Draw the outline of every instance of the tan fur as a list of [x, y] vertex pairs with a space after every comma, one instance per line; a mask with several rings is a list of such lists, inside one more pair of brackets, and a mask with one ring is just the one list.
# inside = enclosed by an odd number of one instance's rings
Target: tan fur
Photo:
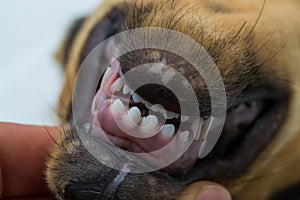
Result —
[[[284, 125], [276, 136], [259, 156], [243, 177], [241, 177], [233, 183], [227, 183], [232, 195], [238, 199], [266, 199], [273, 191], [281, 189], [300, 180], [300, 100], [300, 25], [299, 21], [300, 17], [300, 3], [296, 0], [283, 1], [277, 0], [268, 0], [258, 23], [254, 30], [254, 46], [259, 47], [272, 35], [270, 42], [259, 52], [258, 56], [262, 60], [271, 55], [279, 49], [286, 43], [278, 55], [270, 62], [263, 66], [268, 72], [271, 69], [281, 74], [283, 78], [289, 80], [289, 84], [292, 94], [291, 102], [286, 120]], [[228, 1], [208, 0], [197, 1], [191, 0], [181, 0], [175, 6], [185, 8], [180, 11], [186, 16], [173, 29], [186, 33], [193, 37], [197, 35], [196, 33], [190, 33], [185, 31], [189, 21], [197, 21], [196, 26], [202, 26], [207, 39], [201, 44], [206, 48], [208, 48], [213, 39], [212, 34], [217, 34], [216, 37], [226, 39], [228, 35], [233, 35], [237, 33], [244, 22], [247, 21], [246, 29], [240, 33], [245, 35], [251, 28], [254, 25], [263, 4], [262, 0], [249, 0], [245, 1], [233, 0]], [[72, 90], [79, 65], [79, 58], [84, 44], [91, 30], [100, 20], [109, 9], [125, 0], [107, 0], [88, 18], [73, 44], [70, 59], [68, 59], [65, 85], [60, 99], [60, 103], [58, 109], [59, 114], [64, 120], [70, 109], [71, 104]], [[228, 49], [227, 54], [222, 59], [223, 65], [220, 70], [226, 71], [233, 67], [230, 58], [232, 54], [238, 52], [238, 45]], [[151, 24], [153, 26], [160, 26], [160, 22], [158, 19], [172, 13], [168, 10], [164, 10], [155, 17]], [[224, 10], [216, 13], [213, 9], [219, 7]], [[262, 176], [262, 178], [252, 180], [253, 178]], [[149, 26], [146, 19], [144, 26]], [[190, 16], [198, 16], [191, 20]], [[60, 153], [54, 151], [53, 156]], [[149, 0], [144, 0], [145, 5]], [[51, 186], [52, 180], [49, 180]], [[53, 165], [49, 162], [49, 166]]]

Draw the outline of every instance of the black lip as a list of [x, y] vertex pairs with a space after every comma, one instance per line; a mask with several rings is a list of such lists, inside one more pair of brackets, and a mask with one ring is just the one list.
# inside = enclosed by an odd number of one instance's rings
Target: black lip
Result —
[[[223, 157], [219, 157], [212, 151], [206, 158], [199, 160], [195, 167], [189, 171], [186, 175], [180, 177], [180, 180], [187, 184], [203, 179], [215, 181], [222, 183], [226, 183], [231, 180], [235, 178], [240, 177], [248, 168], [257, 157], [259, 154], [267, 145], [278, 132], [284, 122], [288, 107], [288, 99], [278, 99], [268, 103], [269, 105], [256, 121], [248, 132], [244, 136], [236, 145], [227, 156]], [[222, 139], [220, 139], [217, 144], [215, 148], [218, 148], [218, 143], [222, 143]]]

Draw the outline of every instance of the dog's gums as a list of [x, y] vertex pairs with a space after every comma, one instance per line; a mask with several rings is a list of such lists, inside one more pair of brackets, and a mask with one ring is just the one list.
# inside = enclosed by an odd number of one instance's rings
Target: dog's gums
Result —
[[[298, 108], [299, 88], [291, 84], [290, 80], [299, 78], [292, 73], [299, 60], [299, 41], [294, 38], [300, 37], [299, 25], [295, 25], [298, 18], [292, 14], [300, 5], [295, 2], [285, 3], [274, 1], [254, 1], [229, 3], [213, 1], [164, 1], [141, 0], [133, 1], [114, 0], [105, 2], [96, 12], [76, 26], [67, 41], [70, 46], [63, 47], [61, 60], [67, 67], [67, 77], [59, 108], [66, 130], [54, 151], [48, 164], [47, 177], [51, 191], [55, 192], [57, 199], [120, 199], [170, 200], [176, 198], [186, 186], [196, 181], [203, 180], [215, 181], [228, 187], [234, 199], [269, 199], [275, 192], [291, 185], [300, 179], [300, 173], [294, 171], [294, 176], [283, 170], [292, 163], [300, 153], [297, 142], [291, 139], [291, 135], [296, 135], [298, 129], [293, 127], [297, 116], [292, 110]], [[226, 119], [219, 140], [210, 153], [204, 157], [207, 139], [220, 124], [216, 123], [219, 113], [213, 113], [213, 106], [208, 85], [190, 62], [177, 54], [158, 48], [136, 49], [116, 58], [106, 53], [107, 60], [113, 60], [109, 66], [103, 66], [99, 55], [93, 62], [106, 69], [101, 78], [93, 83], [96, 89], [93, 93], [88, 108], [93, 120], [87, 124], [87, 134], [103, 142], [114, 155], [112, 145], [129, 153], [146, 154], [150, 157], [131, 157], [138, 162], [151, 167], [164, 166], [157, 171], [141, 173], [131, 173], [126, 164], [121, 167], [124, 171], [109, 167], [92, 156], [79, 138], [73, 113], [72, 90], [81, 65], [96, 46], [106, 39], [119, 33], [137, 28], [157, 27], [181, 32], [192, 38], [207, 51], [215, 63], [224, 83], [226, 94]], [[182, 113], [180, 101], [169, 88], [153, 83], [136, 87], [134, 80], [124, 78], [129, 71], [147, 63], [155, 65], [163, 64], [180, 73], [190, 84], [195, 93], [198, 104], [186, 106], [189, 111], [199, 111], [200, 118], [193, 114]], [[167, 154], [182, 150], [183, 154], [170, 164], [154, 152], [163, 148]], [[279, 160], [281, 149], [288, 148], [289, 144], [297, 149], [295, 155], [290, 155]], [[145, 76], [164, 73], [158, 69], [145, 72]], [[266, 174], [281, 170], [285, 172], [272, 176]], [[184, 94], [185, 86], [177, 90]], [[184, 43], [177, 48], [187, 49]], [[108, 42], [106, 50], [112, 48]], [[295, 42], [286, 42], [286, 38]], [[282, 28], [280, 23], [284, 24], [286, 28]]]

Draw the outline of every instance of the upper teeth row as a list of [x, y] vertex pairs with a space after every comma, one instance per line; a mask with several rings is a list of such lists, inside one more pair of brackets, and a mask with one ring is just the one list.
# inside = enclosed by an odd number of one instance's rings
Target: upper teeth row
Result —
[[[128, 85], [124, 84], [123, 80], [120, 78], [119, 78], [111, 85], [110, 90], [111, 93], [118, 92], [120, 92], [122, 89], [122, 92], [124, 95], [131, 94], [132, 96], [133, 101], [137, 103], [141, 102], [142, 103], [150, 110], [154, 111], [155, 112], [160, 112], [164, 117], [166, 119], [178, 118], [179, 116], [179, 114], [170, 111], [166, 111], [162, 106], [158, 104], [154, 105], [150, 103], [142, 98], [132, 90], [130, 88]], [[187, 116], [181, 116], [182, 123], [188, 120], [190, 118]], [[104, 76], [101, 86], [103, 83], [104, 85], [103, 81], [107, 80], [105, 78], [107, 74], [111, 74], [110, 70], [107, 70]]]

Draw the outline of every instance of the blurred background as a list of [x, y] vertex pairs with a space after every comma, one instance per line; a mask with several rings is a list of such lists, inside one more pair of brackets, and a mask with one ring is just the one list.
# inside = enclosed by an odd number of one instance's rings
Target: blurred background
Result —
[[73, 21], [79, 17], [87, 15], [97, 7], [101, 0], [74, 1], [75, 0], [53, 0], [49, 1], [29, 0], [24, 1], [14, 0], [6, 0], [1, 2], [0, 11], [0, 22], [1, 26], [0, 37], [0, 56], [2, 64], [0, 66], [0, 121], [44, 125], [53, 125], [57, 124], [55, 112], [55, 107], [58, 100], [59, 93], [63, 83], [63, 73], [60, 67], [53, 58], [53, 55], [63, 38], [68, 28]]

